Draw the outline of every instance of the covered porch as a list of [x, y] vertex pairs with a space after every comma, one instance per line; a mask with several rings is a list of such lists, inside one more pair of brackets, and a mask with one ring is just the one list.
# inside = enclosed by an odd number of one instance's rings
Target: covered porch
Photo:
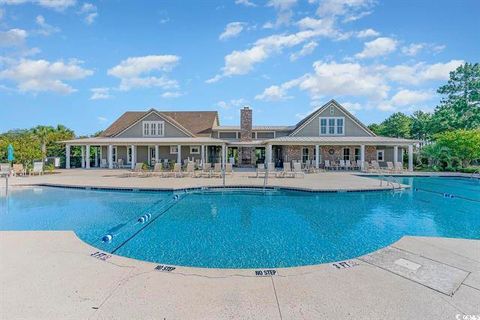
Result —
[[226, 163], [226, 145], [224, 141], [206, 137], [197, 137], [193, 138], [144, 138], [140, 139], [128, 138], [90, 138], [62, 141], [65, 145], [66, 158], [65, 169], [73, 168], [71, 159], [72, 147], [79, 147], [81, 151], [80, 167], [86, 169], [95, 168], [106, 168], [110, 169], [121, 168], [134, 168], [136, 163], [144, 163], [150, 166], [160, 162], [169, 165], [176, 163], [184, 164], [189, 161], [201, 164], [206, 163]]

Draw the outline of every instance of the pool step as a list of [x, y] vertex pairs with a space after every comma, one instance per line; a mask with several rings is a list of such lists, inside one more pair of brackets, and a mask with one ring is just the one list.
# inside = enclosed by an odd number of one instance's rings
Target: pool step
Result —
[[469, 274], [468, 272], [418, 255], [391, 247], [387, 247], [371, 254], [358, 258], [361, 260], [415, 282], [447, 295], [452, 296]]

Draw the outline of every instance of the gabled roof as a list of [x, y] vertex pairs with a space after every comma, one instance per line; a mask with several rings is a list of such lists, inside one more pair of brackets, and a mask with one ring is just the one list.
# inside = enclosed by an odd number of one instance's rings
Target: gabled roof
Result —
[[348, 117], [355, 123], [363, 129], [372, 136], [376, 136], [376, 134], [374, 133], [357, 118], [335, 100], [332, 99], [321, 107], [311, 113], [306, 117], [299, 122], [298, 122], [290, 136], [293, 136], [304, 127], [314, 119], [317, 115], [321, 113], [326, 109], [332, 104], [334, 105]]
[[101, 134], [100, 137], [114, 137], [133, 125], [152, 112], [156, 113], [181, 130], [192, 136], [206, 136], [210, 135], [213, 126], [218, 124], [218, 113], [215, 111], [180, 111], [176, 112], [172, 111], [161, 112], [154, 109], [148, 111], [134, 112], [126, 112]]

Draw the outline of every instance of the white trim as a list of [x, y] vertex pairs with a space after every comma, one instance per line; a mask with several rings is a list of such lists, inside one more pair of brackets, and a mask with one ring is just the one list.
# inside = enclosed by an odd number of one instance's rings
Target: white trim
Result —
[[178, 154], [178, 146], [176, 145], [170, 145], [170, 154]]
[[[319, 125], [319, 136], [344, 136], [345, 134], [345, 117], [318, 117]], [[321, 123], [324, 118], [326, 121], [326, 133], [322, 133], [322, 127]], [[338, 120], [342, 120], [343, 124], [342, 129], [342, 133], [338, 133]], [[334, 127], [334, 133], [331, 133], [330, 130], [331, 126], [330, 125], [330, 120], [334, 120], [334, 124], [333, 129]]]
[[[190, 154], [200, 154], [200, 146], [190, 146]], [[195, 152], [192, 151], [192, 148], [197, 148], [197, 151]]]
[[[376, 152], [377, 158], [376, 156], [377, 161], [384, 162], [385, 160], [385, 150], [383, 149], [377, 149]], [[379, 159], [379, 154], [382, 154], [382, 160]]]

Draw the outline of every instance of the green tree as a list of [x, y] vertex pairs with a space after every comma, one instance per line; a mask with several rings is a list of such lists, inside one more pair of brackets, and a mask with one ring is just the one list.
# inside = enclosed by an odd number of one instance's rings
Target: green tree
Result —
[[436, 109], [432, 121], [435, 125], [431, 128], [435, 132], [441, 132], [454, 129], [474, 129], [480, 127], [480, 63], [466, 63], [450, 73], [450, 78], [447, 83], [439, 88], [437, 92], [444, 95], [439, 106]]
[[401, 112], [398, 112], [393, 114], [381, 123], [380, 128], [381, 126], [380, 134], [385, 136], [401, 138], [411, 138], [412, 134], [412, 119]]
[[449, 131], [435, 135], [435, 143], [440, 148], [447, 148], [450, 152], [450, 156], [457, 159], [461, 162], [462, 167], [467, 167], [474, 160], [480, 160], [480, 129], [472, 130], [467, 130], [459, 129], [461, 130]]
[[383, 134], [384, 126], [382, 124], [378, 124], [375, 123], [371, 124], [368, 127], [371, 131], [378, 135], [382, 135]]
[[431, 131], [432, 114], [421, 111], [415, 111], [411, 117], [412, 122], [411, 127], [411, 134], [412, 138], [420, 140], [429, 140], [431, 136]]
[[41, 145], [42, 161], [46, 161], [45, 160], [47, 156], [47, 143], [49, 142], [49, 138], [50, 134], [54, 131], [53, 127], [49, 126], [38, 126], [32, 129], [32, 133], [38, 138]]

